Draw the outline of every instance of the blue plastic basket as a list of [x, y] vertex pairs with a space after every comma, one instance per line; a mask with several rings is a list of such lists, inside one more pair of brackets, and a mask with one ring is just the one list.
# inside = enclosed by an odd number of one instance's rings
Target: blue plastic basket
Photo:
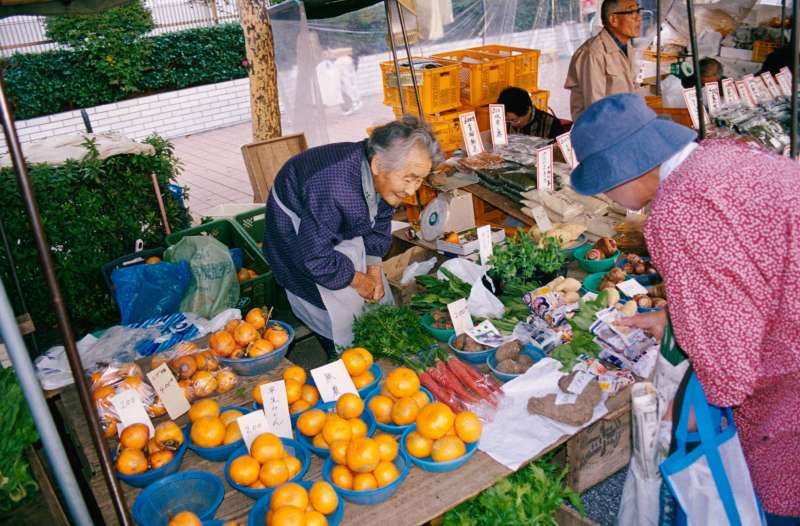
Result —
[[369, 369], [372, 373], [374, 377], [374, 381], [360, 389], [358, 389], [358, 393], [362, 399], [366, 399], [369, 395], [378, 390], [379, 383], [383, 377], [383, 373], [379, 365], [374, 362]]
[[[654, 274], [643, 274], [641, 275], [631, 274], [628, 276], [635, 279], [644, 286], [650, 286], [655, 285], [662, 282], [663, 280], [659, 273]], [[618, 268], [622, 268], [627, 262], [627, 258], [620, 258], [615, 265]], [[642, 261], [646, 262], [650, 262], [650, 257], [641, 257]]]
[[172, 516], [182, 511], [191, 511], [202, 520], [212, 520], [224, 497], [225, 489], [222, 480], [217, 476], [207, 472], [199, 471], [187, 471], [168, 476], [158, 481], [141, 491], [134, 502], [132, 509], [133, 520], [141, 526], [166, 526]]
[[[405, 430], [413, 424], [403, 425], [403, 426], [391, 424], [385, 424], [376, 420], [376, 427], [383, 432], [399, 435], [403, 434]], [[434, 396], [429, 390], [424, 387], [420, 387], [421, 391], [425, 392], [430, 402], [434, 402]], [[381, 393], [378, 391], [374, 392], [366, 399], [365, 404], [368, 406], [370, 400]]]
[[[212, 461], [224, 461], [237, 449], [244, 443], [241, 439], [233, 443], [214, 447], [202, 447], [193, 443], [191, 439], [191, 423], [184, 426], [184, 434], [189, 448], [202, 458]], [[251, 410], [245, 407], [239, 406], [225, 406], [220, 409], [220, 414], [228, 410], [238, 410], [245, 414], [249, 413]]]
[[466, 352], [455, 348], [453, 344], [456, 338], [455, 334], [448, 340], [448, 344], [453, 353], [459, 358], [464, 361], [473, 364], [484, 364], [488, 356], [492, 354], [497, 349], [491, 348], [478, 352]]
[[[497, 366], [495, 353], [492, 353], [488, 358], [487, 356], [486, 364], [492, 372], [500, 381], [505, 382], [509, 381], [521, 375], [517, 374], [504, 373], [496, 369]], [[530, 343], [524, 345], [521, 354], [524, 354], [530, 357], [533, 361], [535, 363], [544, 358], [546, 354], [542, 349]]]
[[[307, 437], [295, 428], [295, 435], [300, 443], [306, 448], [321, 458], [327, 458], [331, 455], [329, 449], [325, 448], [319, 448], [313, 445], [312, 438]], [[360, 417], [366, 424], [368, 429], [367, 436], [373, 436], [376, 429], [376, 421], [371, 413], [366, 406], [365, 401], [365, 409]], [[319, 409], [327, 413], [331, 413], [335, 411], [336, 402], [327, 402], [319, 405], [316, 409]]]
[[295, 337], [295, 332], [291, 325], [281, 321], [271, 319], [270, 324], [278, 324], [284, 328], [287, 332], [289, 337], [287, 343], [270, 353], [254, 358], [244, 358], [236, 359], [220, 357], [219, 361], [221, 365], [229, 367], [236, 373], [241, 376], [255, 376], [263, 374], [279, 365], [280, 361], [284, 358]]
[[323, 479], [330, 483], [341, 496], [349, 502], [360, 505], [373, 505], [381, 503], [392, 497], [406, 478], [409, 472], [411, 465], [406, 454], [400, 450], [397, 456], [393, 461], [399, 472], [398, 478], [390, 484], [384, 487], [373, 490], [358, 491], [345, 489], [334, 484], [331, 477], [331, 473], [335, 465], [332, 459], [327, 459], [323, 466], [322, 473]]
[[129, 485], [138, 488], [143, 488], [165, 477], [178, 472], [187, 448], [188, 437], [184, 430], [184, 441], [175, 453], [173, 460], [163, 466], [156, 469], [152, 469], [140, 474], [134, 475], [126, 475], [116, 472], [116, 477]]
[[[277, 488], [270, 488], [269, 493], [259, 498], [252, 508], [248, 516], [248, 526], [264, 526], [266, 523], [266, 516], [270, 506], [270, 501], [272, 494]], [[339, 526], [344, 515], [344, 500], [336, 492], [339, 497], [339, 503], [335, 511], [326, 517], [328, 522], [328, 526]], [[309, 492], [315, 481], [300, 481], [296, 482]]]
[[412, 425], [402, 436], [400, 442], [400, 448], [403, 453], [408, 456], [412, 463], [426, 471], [437, 473], [454, 471], [462, 466], [473, 456], [477, 449], [479, 442], [465, 443], [466, 451], [464, 455], [460, 458], [445, 462], [435, 462], [430, 457], [422, 458], [416, 458], [409, 454], [406, 445], [407, 436], [416, 429], [416, 425]]
[[[233, 488], [254, 500], [259, 499], [272, 489], [271, 488], [255, 489], [240, 485], [233, 481], [229, 474], [230, 466], [235, 459], [241, 456], [248, 454], [247, 448], [243, 445], [231, 454], [226, 463], [224, 469], [225, 478], [228, 484]], [[288, 454], [296, 457], [301, 463], [301, 468], [297, 475], [286, 482], [295, 482], [300, 481], [308, 470], [311, 462], [311, 458], [309, 452], [300, 442], [290, 439], [280, 438]]]

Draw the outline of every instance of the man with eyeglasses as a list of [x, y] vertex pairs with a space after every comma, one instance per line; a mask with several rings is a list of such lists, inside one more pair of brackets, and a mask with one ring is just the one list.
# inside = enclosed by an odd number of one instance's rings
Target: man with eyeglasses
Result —
[[572, 119], [576, 120], [585, 109], [594, 102], [609, 95], [628, 92], [635, 92], [637, 88], [631, 60], [633, 56], [631, 40], [639, 36], [641, 31], [641, 9], [636, 0], [604, 0], [601, 9], [601, 20], [604, 28], [599, 34], [586, 41], [573, 55], [568, 71], [565, 88], [571, 90], [570, 105]]

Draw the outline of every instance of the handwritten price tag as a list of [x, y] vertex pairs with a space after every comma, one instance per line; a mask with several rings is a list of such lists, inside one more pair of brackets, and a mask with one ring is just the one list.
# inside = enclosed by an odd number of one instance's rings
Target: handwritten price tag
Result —
[[323, 402], [332, 402], [337, 400], [342, 394], [349, 393], [359, 394], [342, 360], [338, 360], [329, 364], [317, 368], [310, 371], [318, 389]]
[[477, 123], [477, 120], [474, 112], [460, 113], [459, 118], [462, 135], [467, 154], [469, 157], [474, 156], [484, 152], [484, 148]]
[[175, 420], [180, 416], [189, 411], [190, 405], [176, 379], [165, 362], [158, 367], [146, 374], [160, 399], [163, 403], [171, 419]]
[[493, 254], [493, 246], [491, 236], [491, 228], [488, 224], [477, 228], [476, 230], [479, 244], [479, 251], [481, 263], [483, 265], [488, 265], [489, 260]]
[[722, 105], [720, 92], [718, 82], [709, 82], [704, 85], [704, 89], [707, 101], [709, 111], [713, 116], [718, 112]]
[[543, 190], [554, 190], [553, 163], [553, 145], [551, 144], [536, 151], [537, 159], [537, 188]]
[[556, 141], [565, 160], [574, 170], [578, 163], [573, 147], [572, 148], [570, 133], [568, 132], [556, 137]]
[[760, 77], [769, 91], [773, 98], [778, 97], [782, 95], [782, 91], [772, 74], [768, 71], [760, 75]]
[[722, 84], [725, 103], [728, 104], [733, 104], [738, 103], [740, 99], [736, 87], [735, 80], [728, 78], [722, 80]]
[[449, 304], [448, 305], [448, 310], [454, 329], [456, 335], [460, 335], [463, 334], [474, 326], [472, 320], [468, 307], [467, 300], [463, 298]]
[[642, 285], [635, 279], [631, 279], [617, 284], [617, 288], [626, 295], [631, 298], [643, 294], [647, 294], [647, 289]]
[[244, 441], [249, 452], [253, 441], [260, 435], [271, 432], [267, 418], [264, 411], [257, 410], [237, 418], [237, 422]]
[[746, 80], [747, 84], [758, 103], [769, 102], [773, 98], [771, 94], [760, 77], [749, 76]]
[[[683, 96], [693, 124], [694, 129], [699, 129], [699, 114], [696, 93], [694, 88], [688, 88], [683, 91]], [[707, 125], [710, 125], [707, 113], [705, 112], [705, 108], [703, 108], [703, 117]]]
[[756, 101], [754, 96], [750, 90], [748, 84], [745, 80], [735, 81], [740, 100], [744, 101], [747, 106], [752, 108], [756, 106]]
[[776, 75], [776, 79], [779, 85], [784, 96], [791, 96], [792, 84], [792, 79], [791, 72], [786, 68], [782, 68]]
[[505, 115], [505, 106], [501, 104], [489, 104], [490, 124], [493, 145], [504, 145], [508, 144], [507, 129]]
[[280, 437], [294, 439], [293, 434], [287, 394], [284, 379], [260, 385], [261, 396], [264, 403], [264, 412], [267, 418], [269, 428], [270, 432]]
[[111, 398], [111, 402], [115, 409], [120, 419], [121, 425], [117, 427], [120, 434], [126, 427], [134, 424], [141, 423], [145, 424], [149, 429], [151, 437], [154, 435], [154, 427], [145, 409], [145, 407], [137, 391], [131, 389], [127, 389]]

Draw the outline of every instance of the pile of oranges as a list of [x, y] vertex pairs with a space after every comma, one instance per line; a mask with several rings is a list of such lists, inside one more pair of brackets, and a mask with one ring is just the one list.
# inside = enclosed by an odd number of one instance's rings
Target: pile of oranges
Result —
[[264, 433], [255, 438], [251, 445], [249, 453], [236, 458], [231, 462], [228, 474], [233, 481], [240, 485], [255, 489], [262, 489], [279, 486], [298, 475], [303, 467], [301, 461], [287, 452], [280, 438], [271, 433]]
[[368, 405], [376, 420], [381, 423], [402, 426], [409, 425], [415, 422], [419, 413], [430, 401], [428, 395], [420, 389], [420, 381], [418, 376], [413, 370], [400, 366], [389, 374], [379, 394], [370, 399]]
[[366, 349], [358, 347], [348, 349], [343, 352], [340, 357], [353, 381], [356, 389], [361, 389], [375, 381], [375, 377], [370, 369], [374, 362], [372, 354]]
[[476, 415], [468, 410], [456, 414], [446, 405], [440, 402], [434, 402], [421, 409], [416, 419], [416, 430], [408, 434], [406, 438], [405, 446], [409, 454], [417, 458], [425, 458], [429, 457], [435, 462], [445, 462], [457, 459], [466, 453], [466, 443], [472, 443], [479, 440], [482, 429], [482, 424]]
[[236, 359], [243, 358], [254, 358], [271, 353], [288, 342], [289, 336], [287, 332], [279, 323], [268, 323], [268, 317], [262, 308], [255, 307], [249, 311], [244, 320], [232, 320], [226, 324], [225, 329], [212, 334], [209, 340], [209, 346], [212, 352], [220, 357]]
[[[197, 515], [190, 511], [181, 511], [172, 516], [166, 526], [202, 526], [203, 523]], [[233, 520], [222, 523], [222, 526], [240, 526], [239, 522]]]
[[394, 461], [398, 454], [398, 442], [391, 434], [379, 434], [373, 438], [367, 437], [355, 438], [345, 445], [334, 443], [331, 448], [331, 459], [336, 463], [331, 472], [331, 480], [337, 486], [344, 489], [356, 491], [363, 491], [374, 490], [388, 485], [397, 480], [400, 474]]
[[350, 441], [367, 436], [368, 432], [368, 427], [365, 421], [360, 418], [364, 410], [364, 402], [357, 394], [346, 393], [337, 400], [334, 412], [328, 413], [320, 409], [311, 409], [301, 414], [297, 420], [296, 426], [298, 431], [306, 437], [312, 439], [312, 446], [321, 449], [330, 449], [332, 454], [336, 450], [342, 451]]
[[293, 526], [297, 525], [314, 526], [324, 526], [328, 524], [327, 516], [333, 514], [339, 505], [339, 498], [332, 486], [324, 481], [316, 481], [308, 491], [298, 483], [288, 483], [281, 486], [274, 491], [270, 499], [270, 508], [267, 514], [266, 526]]
[[233, 389], [238, 382], [238, 376], [229, 368], [220, 368], [217, 356], [210, 351], [200, 351], [194, 343], [181, 343], [176, 346], [171, 358], [158, 353], [151, 359], [151, 368], [154, 369], [166, 362], [178, 380], [179, 385], [188, 401], [204, 398], [216, 394], [223, 394]]
[[191, 424], [190, 436], [193, 443], [200, 447], [209, 448], [232, 444], [242, 439], [242, 435], [236, 419], [244, 415], [240, 410], [231, 409], [221, 413], [220, 405], [212, 399], [205, 399], [193, 403], [188, 413]]
[[128, 362], [100, 368], [94, 371], [90, 375], [92, 398], [96, 406], [105, 438], [114, 438], [117, 434], [120, 420], [113, 406], [111, 399], [116, 395], [126, 390], [135, 390], [146, 407], [146, 411], [151, 418], [163, 416], [166, 412], [166, 408], [156, 394], [152, 387], [145, 381], [143, 372], [139, 364]]
[[[318, 403], [320, 399], [320, 395], [316, 387], [307, 383], [308, 377], [306, 372], [302, 367], [296, 366], [290, 366], [285, 370], [283, 374], [289, 407], [290, 414], [294, 415], [307, 410]], [[259, 404], [263, 406], [263, 401], [261, 393], [261, 385], [265, 384], [270, 382], [263, 382], [258, 384], [253, 388], [252, 393], [253, 399]]]
[[177, 449], [183, 444], [184, 438], [183, 434], [179, 427], [172, 421], [166, 421], [156, 426], [154, 436], [150, 437], [150, 430], [148, 426], [142, 423], [133, 424], [125, 428], [120, 435], [119, 446], [120, 450], [115, 461], [115, 466], [118, 472], [124, 475], [136, 475], [144, 473], [149, 469], [157, 469], [167, 464], [173, 460]]

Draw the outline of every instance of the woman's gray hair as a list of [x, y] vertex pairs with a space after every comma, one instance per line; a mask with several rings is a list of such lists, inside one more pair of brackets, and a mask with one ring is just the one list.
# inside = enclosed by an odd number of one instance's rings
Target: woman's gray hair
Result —
[[405, 115], [400, 119], [378, 127], [374, 129], [367, 142], [367, 154], [369, 159], [380, 153], [380, 161], [388, 171], [396, 171], [402, 167], [410, 151], [416, 147], [422, 148], [429, 154], [433, 168], [443, 161], [443, 156], [440, 146], [431, 129], [426, 123], [411, 115]]

